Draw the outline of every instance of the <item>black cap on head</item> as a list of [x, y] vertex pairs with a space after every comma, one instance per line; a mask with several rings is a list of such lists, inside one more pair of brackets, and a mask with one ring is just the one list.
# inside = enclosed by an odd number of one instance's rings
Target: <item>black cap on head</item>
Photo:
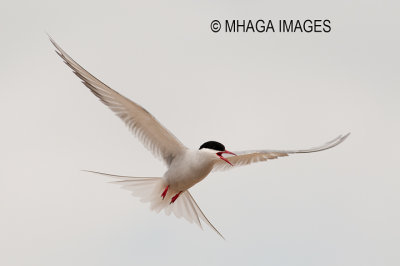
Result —
[[207, 142], [206, 142], [200, 146], [199, 150], [203, 148], [213, 149], [214, 150], [221, 151], [225, 151], [225, 146], [222, 144], [218, 142], [214, 141], [209, 141]]

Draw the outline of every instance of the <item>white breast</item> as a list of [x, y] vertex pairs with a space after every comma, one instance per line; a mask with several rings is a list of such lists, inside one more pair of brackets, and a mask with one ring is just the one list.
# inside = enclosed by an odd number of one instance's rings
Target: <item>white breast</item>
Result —
[[188, 189], [205, 178], [211, 171], [213, 166], [216, 155], [211, 153], [200, 150], [187, 150], [183, 155], [175, 158], [171, 164], [170, 167], [164, 175], [167, 183], [171, 189], [178, 191], [184, 191]]

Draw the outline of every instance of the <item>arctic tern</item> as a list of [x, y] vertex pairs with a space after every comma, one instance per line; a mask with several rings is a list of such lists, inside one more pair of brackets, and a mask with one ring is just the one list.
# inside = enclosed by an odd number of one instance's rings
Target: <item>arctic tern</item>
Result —
[[110, 176], [118, 179], [114, 183], [120, 184], [134, 195], [140, 198], [142, 202], [150, 202], [150, 208], [157, 212], [164, 210], [167, 215], [174, 214], [179, 218], [183, 217], [189, 222], [198, 224], [202, 229], [202, 222], [208, 225], [223, 238], [222, 234], [216, 229], [206, 217], [193, 198], [188, 189], [204, 179], [210, 172], [223, 169], [230, 169], [237, 166], [247, 165], [252, 163], [265, 161], [297, 153], [311, 153], [329, 149], [343, 142], [350, 133], [336, 138], [323, 145], [308, 149], [296, 150], [251, 150], [235, 152], [228, 151], [223, 144], [215, 141], [208, 141], [201, 145], [199, 149], [189, 149], [183, 144], [169, 131], [164, 127], [145, 109], [112, 89], [92, 75], [77, 63], [49, 36], [51, 42], [56, 48], [56, 52], [81, 80], [85, 86], [118, 116], [122, 119], [136, 137], [157, 157], [164, 161], [168, 168], [162, 177], [136, 177], [116, 175], [92, 171], [89, 172]]

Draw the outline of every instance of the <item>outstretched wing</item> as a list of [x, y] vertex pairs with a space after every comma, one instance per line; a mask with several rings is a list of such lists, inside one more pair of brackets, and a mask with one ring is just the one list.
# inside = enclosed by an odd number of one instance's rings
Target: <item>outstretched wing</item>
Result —
[[56, 52], [82, 81], [84, 85], [90, 89], [92, 93], [96, 96], [118, 116], [122, 119], [132, 132], [136, 135], [146, 148], [153, 152], [154, 155], [164, 160], [165, 163], [169, 166], [176, 155], [187, 149], [175, 136], [159, 123], [149, 112], [139, 105], [118, 93], [92, 75], [72, 59], [49, 35], [50, 40], [56, 48]]
[[[238, 166], [247, 165], [252, 163], [265, 161], [282, 157], [290, 155], [288, 154], [305, 153], [309, 153], [321, 151], [329, 149], [336, 146], [345, 140], [350, 134], [350, 133], [343, 136], [340, 136], [320, 146], [308, 149], [298, 150], [254, 150], [234, 152], [238, 156], [225, 156], [231, 162], [233, 166]], [[213, 171], [230, 169], [233, 167], [224, 161], [218, 159], [214, 165]]]

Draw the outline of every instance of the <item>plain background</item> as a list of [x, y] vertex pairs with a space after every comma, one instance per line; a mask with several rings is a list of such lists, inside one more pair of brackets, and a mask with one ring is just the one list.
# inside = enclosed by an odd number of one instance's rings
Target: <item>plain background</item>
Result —
[[[0, 264], [9, 266], [22, 265], [350, 265], [400, 265], [400, 177], [398, 154], [400, 129], [399, 108], [399, 4], [395, 1], [224, 1], [42, 1], [3, 1], [0, 14]], [[190, 191], [208, 217], [228, 240], [224, 241], [208, 228], [203, 231], [185, 221], [152, 212], [128, 192], [108, 183], [109, 179], [79, 171], [85, 169], [137, 176], [161, 176], [166, 169], [130, 133], [119, 119], [88, 91], [55, 54], [45, 32], [49, 33], [74, 59], [114, 89], [145, 107], [190, 148], [197, 148], [207, 140], [219, 140], [230, 150], [266, 148], [273, 149], [306, 148], [321, 144], [341, 134], [352, 132], [351, 136], [338, 147], [321, 153], [292, 156], [211, 175]], [[331, 33], [214, 34], [209, 27], [213, 19], [331, 19]]]

